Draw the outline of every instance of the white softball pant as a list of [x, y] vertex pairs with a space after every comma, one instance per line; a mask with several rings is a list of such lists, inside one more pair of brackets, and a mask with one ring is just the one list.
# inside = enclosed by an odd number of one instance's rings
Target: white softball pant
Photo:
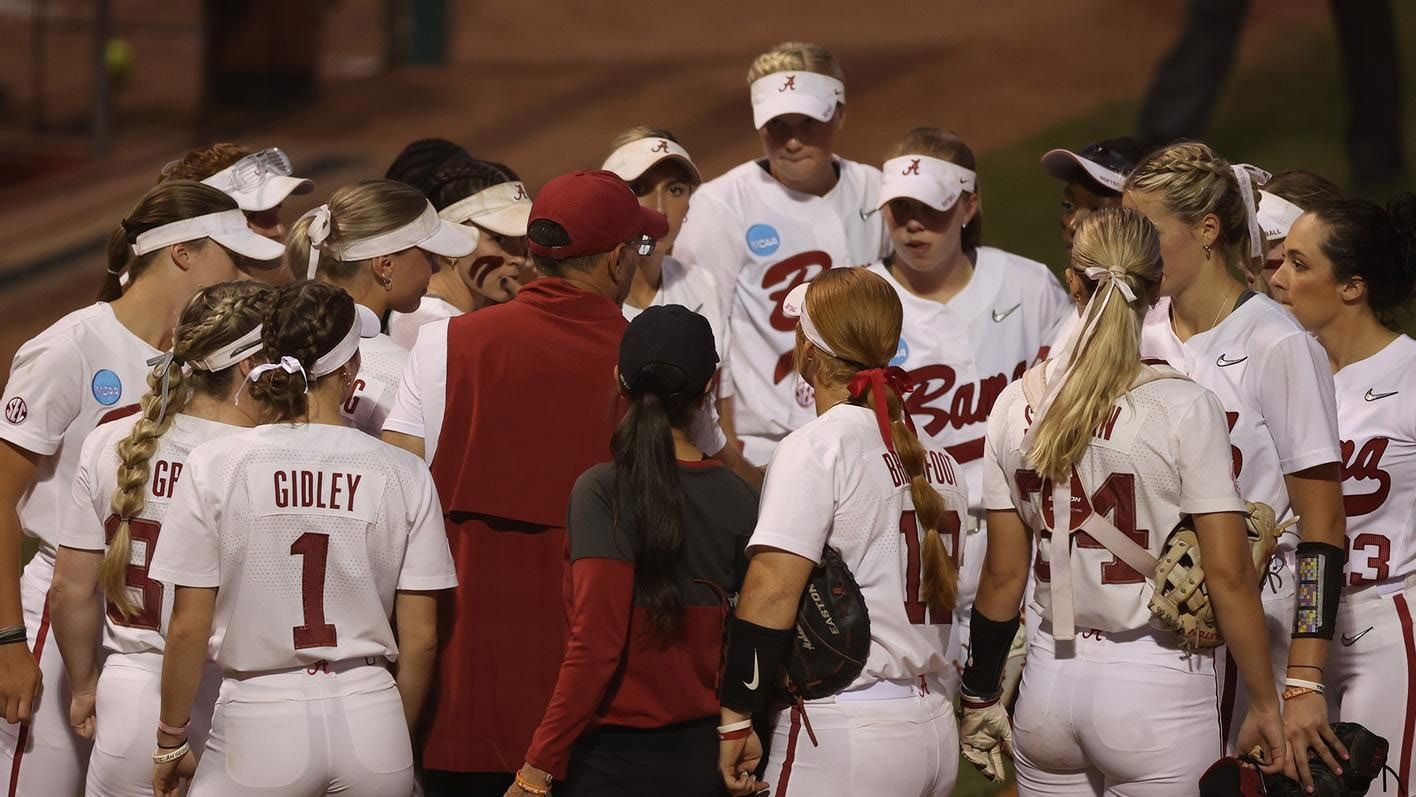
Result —
[[[805, 717], [795, 710], [782, 711], [776, 723], [765, 780], [771, 784], [773, 797], [851, 797], [859, 795], [890, 795], [894, 797], [948, 797], [957, 779], [959, 756], [958, 732], [952, 704], [936, 679], [928, 687], [921, 687], [918, 683], [884, 682], [863, 690], [805, 703]], [[805, 727], [808, 720], [818, 743], [813, 744]]]
[[67, 797], [81, 793], [84, 782], [86, 765], [90, 757], [91, 743], [74, 733], [69, 723], [70, 692], [59, 648], [50, 631], [48, 596], [54, 569], [54, 553], [42, 547], [25, 567], [20, 580], [22, 606], [31, 648], [38, 662], [42, 677], [42, 687], [34, 704], [32, 721], [22, 724], [11, 724], [0, 719], [0, 793], [9, 797]]
[[1018, 795], [1056, 797], [1181, 797], [1198, 794], [1198, 776], [1223, 753], [1217, 705], [1216, 681], [1209, 653], [1188, 656], [1158, 642], [1146, 631], [1115, 635], [1079, 634], [1074, 645], [1056, 642], [1045, 629], [1040, 629], [1031, 643], [1014, 717]]
[[222, 684], [206, 746], [189, 797], [240, 797], [254, 795], [310, 797], [332, 793], [353, 797], [404, 797], [414, 789], [413, 757], [408, 729], [394, 678], [382, 663], [371, 659], [332, 663], [325, 666], [239, 678], [228, 676]]

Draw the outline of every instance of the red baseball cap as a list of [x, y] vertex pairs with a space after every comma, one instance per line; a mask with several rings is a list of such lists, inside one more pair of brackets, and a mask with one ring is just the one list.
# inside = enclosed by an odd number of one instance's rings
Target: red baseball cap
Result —
[[[643, 236], [658, 240], [667, 235], [669, 229], [666, 217], [658, 211], [641, 206], [634, 193], [622, 179], [612, 172], [601, 170], [582, 170], [556, 177], [536, 193], [528, 223], [528, 247], [534, 254], [558, 259], [603, 253]], [[568, 241], [537, 241], [538, 233], [536, 222], [542, 220], [554, 222], [566, 231]]]

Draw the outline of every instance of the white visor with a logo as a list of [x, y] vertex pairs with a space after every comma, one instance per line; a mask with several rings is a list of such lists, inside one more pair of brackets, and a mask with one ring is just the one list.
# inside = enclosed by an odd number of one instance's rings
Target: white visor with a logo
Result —
[[1119, 193], [1124, 190], [1126, 176], [1067, 149], [1053, 149], [1046, 153], [1041, 160], [1044, 170], [1052, 177], [1066, 181], [1072, 181], [1077, 176], [1075, 170], [1079, 168], [1096, 183], [1112, 191]]
[[924, 155], [907, 154], [886, 161], [883, 166], [883, 179], [876, 207], [883, 207], [892, 200], [900, 198], [915, 199], [938, 211], [946, 211], [954, 206], [965, 192], [977, 192], [977, 176], [975, 172], [948, 161]]
[[277, 260], [284, 255], [284, 245], [251, 231], [244, 213], [239, 209], [232, 209], [181, 220], [149, 229], [137, 236], [131, 246], [134, 256], [141, 256], [170, 245], [208, 238], [245, 257], [261, 261]]
[[465, 226], [468, 221], [498, 234], [513, 237], [525, 237], [532, 204], [531, 196], [520, 181], [513, 181], [494, 185], [443, 208], [438, 215], [446, 221]]
[[802, 114], [821, 122], [828, 122], [834, 115], [837, 104], [845, 104], [844, 84], [835, 78], [807, 71], [774, 72], [751, 83], [751, 100], [755, 127], [759, 130], [774, 118], [788, 114]]
[[1260, 190], [1260, 200], [1257, 210], [1257, 220], [1270, 244], [1286, 238], [1294, 222], [1304, 213], [1303, 209], [1283, 198], [1264, 190]]
[[686, 149], [676, 142], [665, 138], [645, 137], [628, 143], [615, 150], [605, 161], [602, 168], [615, 174], [627, 182], [635, 180], [663, 160], [672, 159], [681, 162], [688, 171], [695, 185], [702, 183], [701, 175]]
[[807, 311], [806, 300], [809, 283], [802, 283], [793, 288], [784, 299], [782, 305], [783, 314], [789, 318], [797, 318], [805, 338], [824, 352], [834, 357], [839, 356], [824, 340]]

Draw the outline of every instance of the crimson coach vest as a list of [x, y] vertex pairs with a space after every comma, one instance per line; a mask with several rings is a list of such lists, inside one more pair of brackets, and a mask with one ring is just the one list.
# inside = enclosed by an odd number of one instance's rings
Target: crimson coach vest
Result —
[[609, 440], [619, 416], [613, 373], [626, 323], [618, 306], [604, 297], [580, 289], [560, 278], [541, 278], [526, 285], [512, 302], [456, 317], [449, 322], [445, 417], [432, 470], [445, 513], [489, 515], [537, 525], [563, 527], [570, 493], [577, 477], [592, 465], [610, 460]]

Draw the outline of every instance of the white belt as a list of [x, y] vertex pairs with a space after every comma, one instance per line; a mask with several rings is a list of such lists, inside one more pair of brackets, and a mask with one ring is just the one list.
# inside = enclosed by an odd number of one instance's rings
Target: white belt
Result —
[[930, 692], [929, 688], [922, 677], [908, 680], [880, 680], [868, 686], [840, 693], [835, 696], [837, 702], [872, 701], [898, 699], [921, 696]]

